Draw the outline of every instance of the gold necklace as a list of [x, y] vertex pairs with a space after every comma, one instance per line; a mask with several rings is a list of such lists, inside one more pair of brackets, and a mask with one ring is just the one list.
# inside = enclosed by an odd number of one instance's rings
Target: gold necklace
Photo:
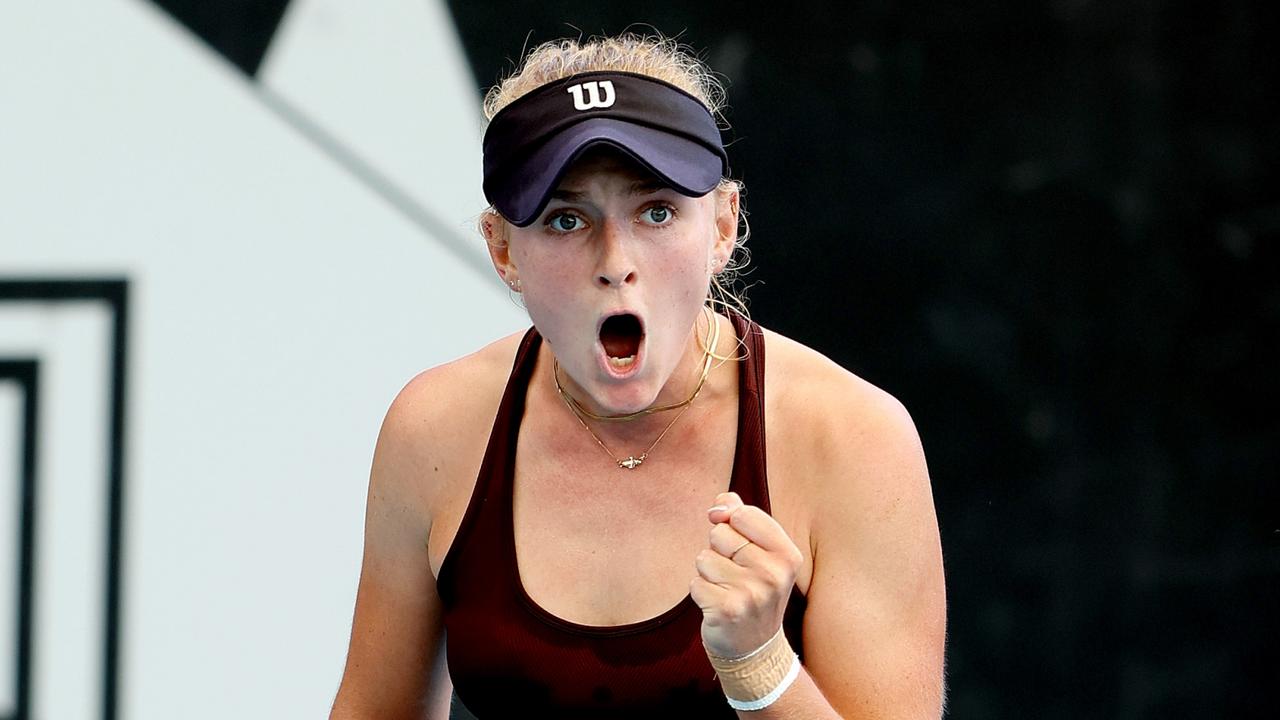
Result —
[[[638, 412], [620, 416], [597, 416], [584, 409], [579, 402], [563, 389], [559, 382], [557, 368], [553, 354], [553, 375], [558, 393], [577, 420], [609, 457], [614, 460], [620, 469], [632, 470], [641, 465], [650, 453], [688, 409], [703, 387], [710, 371], [713, 357], [713, 349], [718, 344], [719, 332], [719, 324], [713, 314], [710, 321], [713, 325], [709, 330], [709, 338], [705, 347], [702, 373], [694, 392], [685, 401], [658, 408], [650, 408]], [[645, 415], [677, 408], [681, 411], [672, 419], [649, 447], [638, 456], [631, 455], [624, 459], [616, 456], [587, 424], [584, 415], [601, 420], [626, 420]]]
[[667, 425], [650, 446], [638, 456], [629, 456], [625, 459], [619, 458], [611, 451], [586, 423], [584, 419], [570, 406], [574, 416], [607, 455], [616, 462], [619, 468], [632, 470], [641, 465], [647, 456], [688, 409], [690, 405], [686, 404]]
[[646, 408], [636, 412], [619, 415], [601, 415], [593, 413], [561, 386], [558, 376], [558, 362], [553, 353], [553, 377], [558, 394], [577, 416], [604, 422], [616, 422], [627, 421], [652, 414], [683, 408], [692, 403], [700, 393], [709, 374], [714, 356], [713, 348], [717, 347], [720, 334], [719, 324], [713, 312], [710, 311], [708, 336], [704, 341], [703, 369], [698, 383], [689, 397], [682, 401], [663, 406]]

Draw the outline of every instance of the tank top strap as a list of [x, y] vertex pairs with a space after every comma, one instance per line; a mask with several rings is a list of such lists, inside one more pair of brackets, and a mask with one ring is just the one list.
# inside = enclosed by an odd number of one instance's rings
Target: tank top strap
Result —
[[[498, 408], [474, 488], [462, 521], [439, 571], [438, 587], [442, 600], [452, 602], [456, 591], [457, 557], [461, 548], [470, 548], [487, 558], [498, 559], [503, 557], [505, 548], [514, 546], [514, 530], [509, 523], [500, 522], [501, 518], [511, 518], [516, 452], [521, 421], [526, 407], [527, 389], [535, 367], [542, 336], [531, 326], [521, 340], [513, 362], [513, 367]], [[486, 526], [477, 530], [478, 523]], [[491, 512], [482, 512], [487, 507]]]
[[739, 369], [739, 404], [737, 442], [730, 488], [739, 494], [745, 504], [754, 505], [771, 513], [767, 476], [764, 402], [764, 381], [765, 353], [763, 333], [759, 325], [736, 312], [730, 312], [730, 318], [741, 344], [741, 351], [744, 356]]
[[499, 475], [508, 476], [513, 475], [516, 449], [519, 431], [526, 404], [527, 390], [535, 368], [538, 351], [542, 338], [534, 327], [529, 327], [522, 339], [513, 362], [513, 368], [502, 396], [480, 471], [480, 477], [493, 477], [496, 471]]

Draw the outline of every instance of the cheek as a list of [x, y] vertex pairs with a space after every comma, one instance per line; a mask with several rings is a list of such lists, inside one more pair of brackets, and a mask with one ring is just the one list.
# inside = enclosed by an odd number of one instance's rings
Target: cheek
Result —
[[522, 280], [526, 286], [533, 288], [535, 292], [560, 287], [562, 279], [569, 271], [565, 258], [557, 255], [542, 243], [526, 242], [512, 248], [511, 256], [521, 275]]
[[705, 295], [712, 274], [715, 270], [716, 261], [714, 244], [707, 238], [699, 238], [694, 242], [690, 242], [685, 250], [680, 253], [679, 266], [674, 272], [673, 277], [679, 277], [682, 284], [689, 286], [696, 294]]
[[700, 303], [707, 295], [710, 277], [708, 266], [708, 257], [705, 248], [695, 247], [669, 258], [660, 271], [665, 280], [661, 283], [669, 288], [670, 298], [673, 303], [683, 304]]
[[557, 328], [568, 321], [568, 310], [574, 306], [574, 285], [569, 281], [575, 270], [564, 256], [553, 253], [547, 248], [530, 243], [512, 251], [512, 258], [519, 270], [523, 288], [521, 301], [529, 317], [545, 336], [558, 336]]

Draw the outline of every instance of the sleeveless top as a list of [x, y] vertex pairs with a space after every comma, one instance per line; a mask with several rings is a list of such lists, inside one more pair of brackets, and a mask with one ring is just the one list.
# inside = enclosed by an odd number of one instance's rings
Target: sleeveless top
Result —
[[[527, 389], [542, 338], [532, 327], [521, 342], [497, 415], [468, 508], [440, 569], [437, 587], [443, 604], [448, 666], [458, 700], [480, 720], [545, 714], [557, 718], [678, 717], [737, 718], [726, 702], [701, 641], [702, 612], [689, 596], [657, 617], [621, 626], [584, 626], [559, 618], [537, 605], [527, 593], [519, 576], [515, 551], [512, 503], [516, 449]], [[770, 511], [766, 472], [764, 417], [764, 340], [759, 326], [735, 314], [731, 316], [737, 335], [745, 340], [747, 353], [739, 368], [739, 404], [737, 436], [730, 487], [747, 503]], [[793, 586], [783, 623], [784, 632], [802, 659], [801, 627], [806, 600]], [[690, 580], [695, 571], [690, 557]]]

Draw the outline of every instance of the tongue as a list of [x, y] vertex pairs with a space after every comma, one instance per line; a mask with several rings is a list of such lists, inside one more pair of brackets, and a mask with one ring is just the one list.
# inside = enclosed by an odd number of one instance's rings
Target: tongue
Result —
[[640, 338], [640, 330], [638, 321], [632, 316], [615, 316], [606, 320], [601, 329], [600, 340], [607, 354], [612, 357], [623, 358], [637, 354]]
[[635, 355], [638, 348], [638, 338], [634, 336], [624, 336], [602, 333], [601, 339], [603, 347], [609, 356], [622, 358]]

